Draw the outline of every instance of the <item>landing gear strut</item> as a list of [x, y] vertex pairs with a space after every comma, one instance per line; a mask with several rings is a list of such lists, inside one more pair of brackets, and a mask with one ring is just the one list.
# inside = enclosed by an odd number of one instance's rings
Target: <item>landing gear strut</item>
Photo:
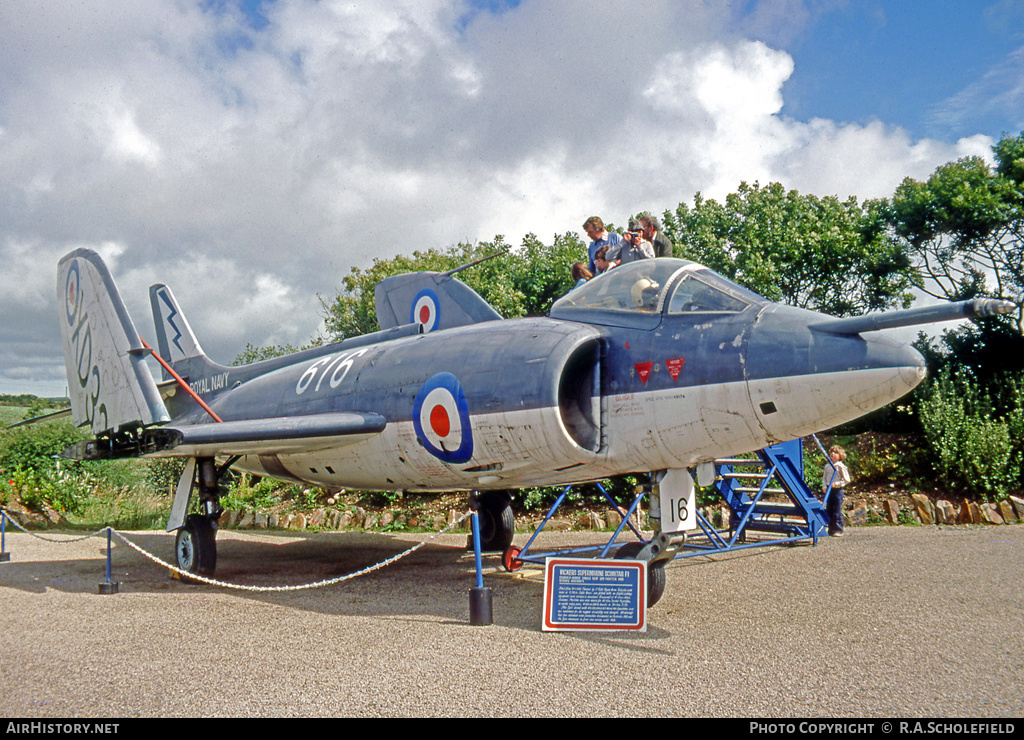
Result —
[[[168, 529], [176, 528], [175, 559], [178, 568], [186, 573], [210, 577], [215, 572], [217, 559], [216, 536], [219, 518], [223, 511], [220, 505], [220, 491], [218, 483], [220, 476], [237, 458], [231, 460], [219, 469], [214, 458], [198, 458], [189, 462], [180, 480], [172, 509], [172, 519]], [[190, 514], [181, 521], [193, 490], [198, 492], [201, 512]]]

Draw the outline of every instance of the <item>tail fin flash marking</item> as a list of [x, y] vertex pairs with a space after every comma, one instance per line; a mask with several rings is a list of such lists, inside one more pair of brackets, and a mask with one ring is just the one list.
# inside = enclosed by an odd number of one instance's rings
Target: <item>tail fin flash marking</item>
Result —
[[180, 352], [184, 355], [184, 351], [180, 344], [179, 340], [182, 335], [181, 330], [175, 325], [174, 320], [178, 313], [174, 305], [168, 299], [165, 291], [160, 291], [156, 294], [167, 305], [169, 312], [165, 318], [166, 323], [172, 327], [175, 331], [175, 335], [171, 338], [171, 342], [177, 347]]
[[205, 356], [203, 351], [188, 322], [180, 308], [170, 288], [165, 285], [154, 285], [150, 289], [152, 307], [157, 331], [158, 347], [165, 359], [172, 365], [187, 359]]

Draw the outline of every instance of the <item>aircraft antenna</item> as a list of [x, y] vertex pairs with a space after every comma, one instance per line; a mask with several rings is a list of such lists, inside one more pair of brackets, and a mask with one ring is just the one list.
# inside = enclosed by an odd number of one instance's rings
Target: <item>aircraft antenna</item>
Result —
[[504, 249], [487, 256], [483, 257], [461, 266], [442, 273], [445, 276], [451, 276], [458, 272], [507, 253], [511, 249], [511, 245], [510, 245]]

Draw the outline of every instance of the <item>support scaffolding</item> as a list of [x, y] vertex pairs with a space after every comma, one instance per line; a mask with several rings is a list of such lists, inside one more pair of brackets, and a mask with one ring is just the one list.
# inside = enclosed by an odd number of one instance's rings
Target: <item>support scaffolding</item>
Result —
[[[804, 480], [803, 439], [796, 439], [757, 450], [756, 456], [748, 458], [728, 458], [715, 461], [714, 488], [728, 507], [728, 522], [718, 529], [701, 513], [697, 511], [697, 531], [690, 532], [675, 559], [761, 546], [809, 542], [815, 545], [820, 537], [828, 535], [828, 519], [825, 507]], [[588, 554], [592, 557], [604, 558], [614, 554], [625, 545], [616, 541], [628, 526], [640, 543], [649, 543], [648, 535], [640, 531], [632, 519], [651, 489], [651, 484], [639, 486], [626, 512], [612, 499], [603, 486], [596, 484], [611, 508], [619, 513], [621, 522], [605, 543], [591, 546], [542, 552], [531, 551], [539, 535], [554, 516], [574, 486], [566, 486], [524, 546], [508, 548], [503, 555], [503, 565], [508, 571], [518, 570], [525, 563], [543, 566], [546, 557]], [[812, 438], [820, 450], [824, 452], [816, 438]]]
[[510, 571], [518, 570], [525, 562], [543, 566], [546, 558], [556, 556], [591, 554], [593, 557], [604, 558], [615, 548], [621, 547], [622, 543], [615, 544], [620, 534], [628, 527], [642, 543], [646, 541], [644, 535], [635, 524], [633, 518], [648, 490], [647, 486], [639, 486], [626, 512], [615, 502], [602, 485], [598, 481], [597, 486], [612, 510], [617, 511], [622, 519], [606, 544], [544, 552], [532, 552], [531, 549], [540, 533], [558, 510], [573, 487], [572, 483], [565, 487], [527, 542], [522, 548], [515, 546], [508, 548], [503, 555], [503, 566]]
[[823, 502], [818, 499], [804, 480], [803, 440], [797, 439], [760, 449], [754, 458], [728, 458], [715, 461], [715, 487], [728, 507], [729, 517], [728, 525], [718, 530], [698, 511], [698, 525], [701, 532], [688, 538], [685, 549], [675, 557], [686, 557], [737, 549], [808, 541], [816, 545], [819, 537], [828, 535], [828, 519]]

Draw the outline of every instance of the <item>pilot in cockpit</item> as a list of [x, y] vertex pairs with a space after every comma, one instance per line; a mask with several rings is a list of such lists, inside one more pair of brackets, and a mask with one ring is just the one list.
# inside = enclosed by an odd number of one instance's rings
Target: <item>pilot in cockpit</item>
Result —
[[656, 310], [658, 297], [660, 289], [660, 285], [649, 277], [642, 277], [635, 281], [631, 289], [631, 297], [633, 306], [639, 310], [652, 312]]

